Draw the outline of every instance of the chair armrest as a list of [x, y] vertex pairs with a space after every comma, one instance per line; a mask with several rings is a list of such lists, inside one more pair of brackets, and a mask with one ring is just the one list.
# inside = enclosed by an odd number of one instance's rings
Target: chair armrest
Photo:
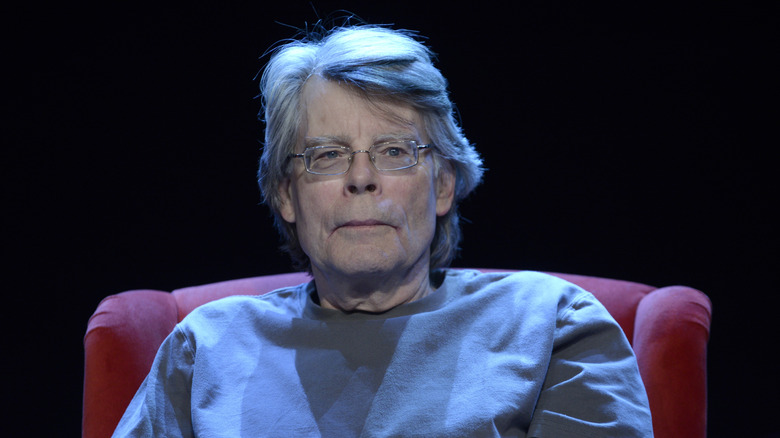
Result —
[[101, 301], [89, 322], [84, 340], [85, 356], [85, 372], [82, 429], [83, 437], [107, 437], [111, 435], [125, 409], [150, 369], [158, 348], [177, 323], [176, 303], [170, 293], [151, 290], [134, 290], [110, 296]]
[[711, 303], [707, 296], [697, 290], [682, 286], [671, 286], [655, 290], [642, 299], [637, 308], [633, 343], [641, 375], [647, 391], [654, 422], [655, 436], [672, 437], [706, 437], [706, 407], [707, 403], [706, 362], [711, 316]]

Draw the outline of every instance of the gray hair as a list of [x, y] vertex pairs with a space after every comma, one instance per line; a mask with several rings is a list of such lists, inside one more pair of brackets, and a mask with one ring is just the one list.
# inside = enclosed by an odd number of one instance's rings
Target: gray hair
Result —
[[[409, 105], [421, 114], [425, 131], [434, 148], [436, 160], [442, 160], [455, 174], [455, 199], [452, 207], [446, 215], [437, 218], [436, 229], [431, 246], [430, 270], [448, 266], [457, 253], [461, 235], [457, 206], [481, 181], [483, 170], [480, 156], [464, 136], [454, 116], [454, 109], [447, 90], [447, 81], [432, 63], [432, 53], [426, 46], [414, 39], [412, 32], [376, 26], [360, 25], [336, 28], [322, 35], [309, 35], [299, 40], [288, 41], [274, 49], [260, 79], [262, 106], [259, 118], [266, 122], [265, 141], [259, 165], [258, 180], [264, 201], [273, 213], [276, 226], [284, 242], [282, 248], [290, 254], [296, 268], [311, 271], [310, 261], [301, 248], [294, 224], [287, 223], [280, 215], [281, 199], [279, 192], [279, 183], [290, 176], [289, 154], [294, 151], [299, 137], [302, 118], [300, 100], [301, 92], [308, 78], [314, 75], [351, 87], [370, 100], [386, 100]], [[443, 165], [437, 161], [437, 169]]]

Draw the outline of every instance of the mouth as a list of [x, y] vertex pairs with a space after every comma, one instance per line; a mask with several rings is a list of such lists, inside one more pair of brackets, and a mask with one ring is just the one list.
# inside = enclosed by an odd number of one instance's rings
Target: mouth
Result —
[[337, 228], [353, 228], [363, 227], [386, 226], [390, 225], [386, 223], [378, 220], [371, 219], [367, 220], [353, 220], [343, 223]]

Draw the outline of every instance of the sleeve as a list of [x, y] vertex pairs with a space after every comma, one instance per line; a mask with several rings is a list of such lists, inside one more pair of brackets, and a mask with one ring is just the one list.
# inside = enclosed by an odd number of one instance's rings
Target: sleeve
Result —
[[601, 304], [589, 293], [583, 292], [561, 311], [557, 321], [552, 354], [546, 378], [529, 429], [528, 437], [653, 437], [652, 422], [646, 393], [632, 349], [622, 330]]
[[190, 402], [194, 359], [194, 354], [184, 332], [177, 325], [173, 331], [164, 341], [158, 351], [150, 371], [126, 410], [112, 437], [193, 437]]

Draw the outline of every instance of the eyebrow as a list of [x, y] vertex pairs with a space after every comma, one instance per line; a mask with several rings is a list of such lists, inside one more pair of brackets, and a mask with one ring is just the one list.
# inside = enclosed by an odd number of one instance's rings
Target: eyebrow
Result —
[[319, 136], [315, 137], [304, 137], [304, 147], [311, 147], [325, 145], [330, 145], [349, 146], [350, 141], [347, 137], [339, 136]]
[[376, 144], [391, 141], [418, 141], [418, 136], [411, 132], [399, 132], [395, 133], [382, 134], [374, 138], [374, 144]]
[[[336, 135], [337, 136], [327, 136], [305, 137], [304, 140], [304, 147], [314, 147], [324, 145], [335, 145], [349, 147], [351, 147], [352, 140], [348, 137]], [[399, 132], [397, 133], [393, 133], [381, 134], [374, 137], [372, 144], [376, 144], [393, 141], [418, 141], [418, 137], [414, 133], [408, 132]]]

